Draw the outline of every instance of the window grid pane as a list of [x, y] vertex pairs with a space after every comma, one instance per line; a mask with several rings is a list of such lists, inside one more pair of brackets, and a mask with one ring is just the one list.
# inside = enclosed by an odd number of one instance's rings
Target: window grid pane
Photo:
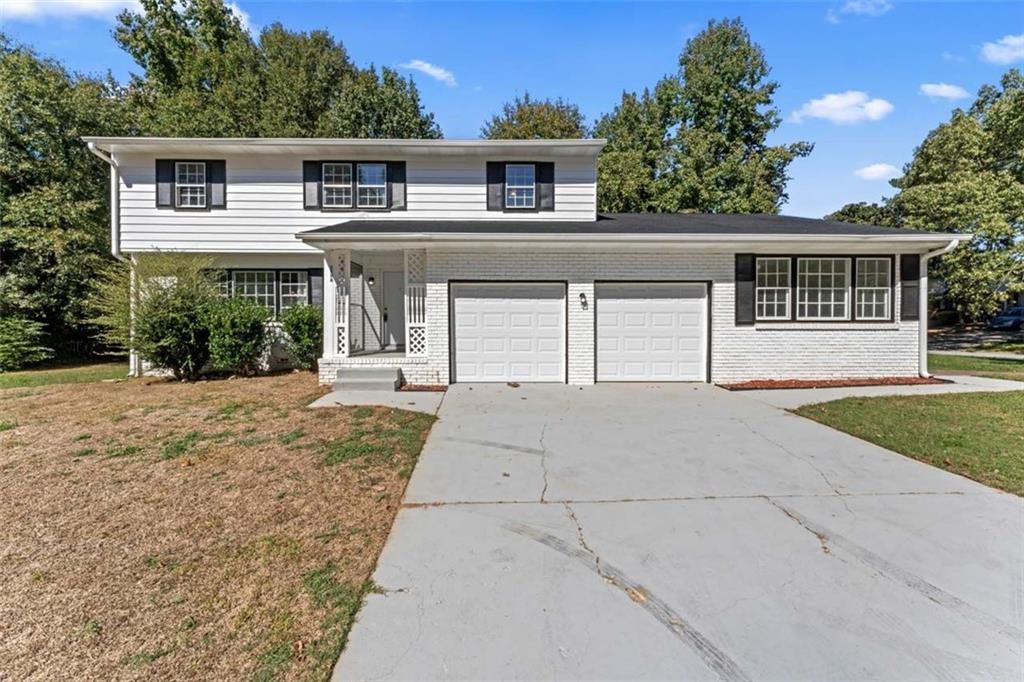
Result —
[[175, 188], [177, 207], [188, 207], [203, 208], [206, 204], [206, 195], [205, 162], [175, 162]]
[[284, 310], [292, 306], [304, 304], [308, 303], [307, 290], [307, 283], [308, 273], [301, 271], [282, 271], [280, 276], [281, 278], [281, 309]]
[[268, 309], [271, 314], [275, 314], [276, 304], [275, 277], [273, 271], [238, 271], [233, 273], [233, 282], [234, 296], [254, 300]]
[[358, 207], [375, 208], [386, 207], [386, 164], [358, 164], [357, 169], [357, 203]]
[[352, 165], [345, 163], [324, 163], [322, 169], [323, 205], [327, 207], [351, 207], [353, 198], [352, 191]]
[[533, 208], [535, 204], [535, 167], [531, 164], [508, 164], [506, 168], [505, 197], [505, 204], [507, 208]]
[[786, 258], [757, 258], [756, 263], [756, 319], [771, 320], [789, 319], [790, 315], [789, 307], [790, 293], [790, 260]]
[[843, 320], [848, 319], [849, 260], [844, 258], [826, 259], [802, 259], [798, 260], [797, 286], [797, 318], [802, 319]]
[[891, 265], [888, 258], [859, 258], [856, 263], [857, 273], [856, 310], [858, 319], [886, 319], [890, 318], [891, 292]]

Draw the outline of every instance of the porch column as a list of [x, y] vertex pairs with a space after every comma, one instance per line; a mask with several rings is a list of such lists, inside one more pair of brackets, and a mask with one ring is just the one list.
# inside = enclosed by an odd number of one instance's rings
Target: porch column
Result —
[[405, 307], [405, 340], [406, 356], [427, 356], [426, 284], [425, 278], [426, 268], [426, 255], [424, 250], [404, 250]]
[[349, 353], [349, 339], [348, 328], [350, 301], [350, 283], [351, 265], [350, 252], [338, 250], [325, 252], [324, 265], [325, 290], [324, 295], [324, 357], [347, 357]]

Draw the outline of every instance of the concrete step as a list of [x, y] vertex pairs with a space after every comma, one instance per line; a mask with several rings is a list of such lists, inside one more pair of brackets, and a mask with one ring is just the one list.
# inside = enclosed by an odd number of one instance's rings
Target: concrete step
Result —
[[334, 390], [396, 391], [400, 386], [401, 380], [400, 370], [396, 368], [343, 368], [338, 370], [334, 384]]

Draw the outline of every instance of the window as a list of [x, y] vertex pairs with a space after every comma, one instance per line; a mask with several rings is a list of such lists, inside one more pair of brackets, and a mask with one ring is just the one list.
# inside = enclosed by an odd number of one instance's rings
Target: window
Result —
[[361, 208], [384, 208], [387, 204], [387, 179], [386, 164], [357, 164], [357, 205]]
[[351, 207], [353, 198], [352, 193], [352, 165], [348, 163], [324, 163], [322, 169], [323, 207]]
[[275, 271], [236, 271], [232, 273], [233, 293], [235, 297], [248, 298], [254, 300], [267, 308], [273, 315], [276, 310]]
[[848, 302], [850, 279], [850, 260], [846, 258], [799, 258], [797, 269], [797, 320], [844, 320], [849, 318]]
[[176, 206], [186, 208], [206, 208], [206, 164], [202, 162], [176, 162], [175, 170]]
[[531, 164], [507, 164], [506, 169], [505, 192], [505, 208], [535, 208], [535, 166]]
[[887, 258], [856, 258], [856, 318], [866, 320], [886, 320], [890, 318], [891, 292], [891, 260]]
[[790, 316], [790, 290], [791, 285], [790, 272], [791, 259], [784, 258], [757, 258], [756, 263], [756, 320], [788, 320]]
[[304, 271], [282, 271], [280, 274], [280, 305], [282, 311], [292, 306], [308, 303], [308, 273]]

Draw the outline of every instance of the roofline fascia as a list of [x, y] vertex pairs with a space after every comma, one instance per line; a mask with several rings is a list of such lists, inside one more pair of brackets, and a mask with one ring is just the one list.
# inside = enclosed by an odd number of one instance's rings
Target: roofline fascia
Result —
[[957, 234], [924, 232], [904, 235], [869, 235], [767, 234], [763, 235], [747, 234], [726, 235], [718, 234], [622, 234], [564, 233], [554, 232], [541, 234], [501, 233], [442, 233], [404, 232], [382, 233], [378, 232], [324, 233], [296, 233], [296, 238], [305, 242], [346, 242], [350, 241], [403, 242], [480, 242], [563, 243], [567, 241], [593, 243], [644, 243], [657, 244], [678, 242], [685, 243], [702, 242], [722, 243], [769, 242], [789, 243], [798, 242], [893, 242], [913, 244], [918, 243], [946, 243], [951, 248], [973, 238], [973, 234]]
[[199, 147], [240, 144], [256, 147], [304, 147], [345, 146], [370, 149], [388, 147], [467, 149], [476, 150], [518, 148], [526, 146], [555, 149], [588, 148], [598, 151], [608, 142], [603, 138], [567, 139], [548, 140], [544, 139], [486, 140], [468, 139], [332, 138], [243, 138], [177, 137], [125, 137], [83, 136], [83, 141], [106, 151], [113, 145], [121, 145], [127, 147], [142, 147], [158, 144], [172, 144]]

